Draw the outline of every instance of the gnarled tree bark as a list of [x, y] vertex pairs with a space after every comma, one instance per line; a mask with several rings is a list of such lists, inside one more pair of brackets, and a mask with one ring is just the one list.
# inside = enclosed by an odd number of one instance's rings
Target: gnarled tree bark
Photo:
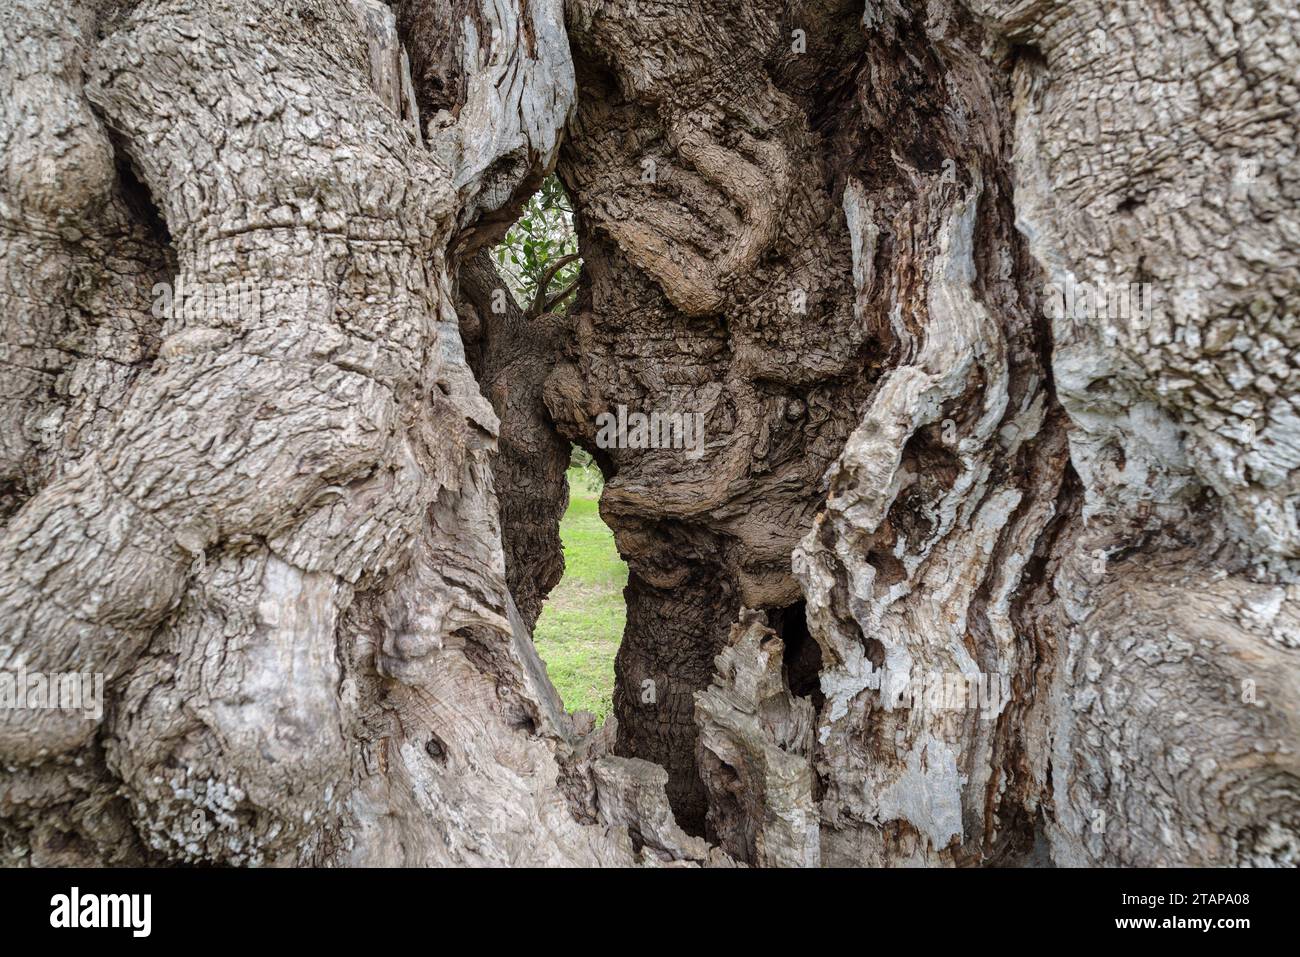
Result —
[[[1297, 20], [1280, 0], [1247, 4], [839, 0], [429, 2], [217, 0], [16, 0], [0, 16], [0, 298], [0, 417], [0, 672], [100, 672], [107, 680], [103, 720], [60, 709], [0, 708], [0, 852], [15, 863], [932, 865], [1033, 864], [1296, 864], [1300, 831], [1298, 297]], [[612, 721], [589, 734], [566, 714], [531, 643], [531, 627], [563, 564], [557, 535], [569, 441], [591, 450], [607, 476], [601, 507], [630, 568]], [[568, 317], [519, 313], [483, 253], [555, 165], [575, 204], [584, 276]], [[618, 409], [704, 416], [701, 448], [601, 447], [596, 418]], [[1127, 316], [1054, 300], [1084, 281], [1140, 289]], [[193, 305], [161, 318], [152, 308], [159, 287], [189, 291]]]

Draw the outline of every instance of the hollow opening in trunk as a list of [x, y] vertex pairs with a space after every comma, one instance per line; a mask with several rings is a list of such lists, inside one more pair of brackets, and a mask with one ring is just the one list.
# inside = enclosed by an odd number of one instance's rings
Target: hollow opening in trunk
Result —
[[768, 614], [770, 625], [782, 640], [784, 646], [783, 659], [790, 688], [795, 695], [811, 698], [815, 707], [820, 710], [824, 702], [819, 679], [822, 663], [821, 651], [816, 641], [811, 637], [807, 622], [805, 601], [801, 600], [784, 608], [770, 610]]
[[615, 659], [627, 617], [623, 594], [628, 571], [598, 510], [604, 475], [593, 458], [560, 435], [545, 405], [544, 387], [568, 334], [568, 319], [581, 269], [572, 205], [557, 178], [552, 175], [524, 202], [518, 218], [498, 244], [466, 262], [461, 268], [461, 285], [468, 321], [461, 321], [469, 358], [500, 421], [498, 452], [494, 467], [509, 588], [566, 710], [591, 712], [599, 726], [611, 711]]
[[527, 319], [536, 321], [547, 314], [564, 314], [572, 304], [582, 266], [571, 201], [557, 177], [552, 174], [544, 179], [537, 190], [522, 207], [519, 217], [491, 253], [495, 266]]

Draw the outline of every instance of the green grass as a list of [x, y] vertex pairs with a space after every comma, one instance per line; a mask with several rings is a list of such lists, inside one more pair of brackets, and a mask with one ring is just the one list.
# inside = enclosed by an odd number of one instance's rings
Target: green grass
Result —
[[568, 474], [570, 485], [570, 501], [560, 527], [565, 559], [564, 577], [547, 598], [534, 631], [535, 644], [567, 709], [592, 711], [601, 725], [611, 709], [614, 680], [614, 658], [623, 633], [626, 611], [622, 592], [627, 580], [627, 569], [616, 549], [612, 533], [599, 517], [597, 503], [599, 492], [590, 486], [581, 470], [571, 469]]

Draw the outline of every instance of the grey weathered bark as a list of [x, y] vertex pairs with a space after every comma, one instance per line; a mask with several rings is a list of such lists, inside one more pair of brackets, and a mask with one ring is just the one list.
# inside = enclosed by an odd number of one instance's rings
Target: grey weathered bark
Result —
[[[480, 211], [522, 201], [513, 191], [552, 161], [574, 90], [556, 4], [488, 4], [452, 19], [464, 82], [456, 116], [441, 114], [420, 134], [394, 52], [393, 14], [379, 3], [318, 0], [296, 4], [163, 0], [127, 6], [17, 4], [5, 15], [6, 193], [6, 288], [18, 304], [5, 329], [24, 348], [45, 350], [21, 366], [52, 369], [53, 387], [11, 389], [10, 422], [51, 422], [49, 440], [15, 447], [6, 471], [21, 502], [0, 547], [4, 667], [105, 673], [111, 702], [102, 725], [64, 711], [6, 710], [0, 717], [5, 845], [11, 859], [34, 861], [214, 861], [232, 863], [588, 863], [631, 860], [627, 842], [577, 821], [556, 781], [567, 722], [507, 595], [490, 460], [498, 420], [471, 376], [457, 331], [447, 248], [474, 228]], [[152, 322], [151, 283], [170, 280], [204, 291], [197, 309]], [[66, 286], [61, 263], [78, 255], [85, 280]], [[258, 303], [222, 295], [251, 280]]]
[[[109, 682], [102, 722], [63, 710], [0, 709], [0, 851], [17, 863], [989, 864], [1295, 864], [1300, 853], [1297, 347], [1297, 20], [1280, 0], [1244, 6], [818, 0], [432, 2], [216, 0], [17, 0], [0, 13], [0, 260], [5, 368], [0, 374], [0, 670], [102, 672]], [[565, 714], [528, 635], [560, 562], [556, 532], [569, 439], [592, 449], [608, 476], [601, 507], [629, 564], [628, 614], [612, 722], [588, 735]], [[481, 255], [556, 161], [576, 208], [585, 271], [576, 304], [564, 323], [490, 309], [491, 268]], [[703, 449], [596, 448], [596, 416], [617, 408], [705, 415]], [[1157, 301], [1151, 316], [1048, 315], [1049, 289], [1085, 281], [1147, 284]], [[899, 696], [894, 677], [934, 675], [981, 688], [975, 704]], [[197, 308], [156, 319], [154, 285], [200, 290]]]

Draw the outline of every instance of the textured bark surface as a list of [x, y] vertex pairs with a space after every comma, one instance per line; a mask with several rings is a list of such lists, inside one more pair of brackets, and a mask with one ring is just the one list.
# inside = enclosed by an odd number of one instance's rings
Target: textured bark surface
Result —
[[546, 596], [563, 576], [564, 560], [558, 525], [569, 500], [566, 472], [570, 459], [570, 443], [557, 433], [543, 402], [543, 387], [555, 364], [565, 330], [562, 318], [549, 313], [520, 310], [485, 249], [463, 263], [459, 271], [458, 319], [470, 366], [501, 423], [497, 454], [492, 462], [509, 590], [530, 633]]
[[1149, 17], [1085, 2], [1064, 8], [983, 9], [997, 34], [1016, 46], [1014, 85], [1016, 212], [1036, 263], [1050, 280], [1107, 275], [1150, 283], [1164, 299], [1150, 324], [1059, 320], [1052, 325], [1054, 387], [1070, 421], [1070, 456], [1084, 495], [1069, 547], [1059, 545], [1052, 671], [1028, 719], [1039, 764], [1032, 774], [1053, 797], [1047, 826], [1054, 857], [1060, 862], [1297, 864], [1296, 559], [1298, 285], [1296, 131], [1300, 98], [1295, 70], [1300, 25], [1290, 4], [1262, 2], [1245, 5], [1170, 5]]
[[812, 755], [815, 710], [810, 699], [792, 694], [785, 675], [785, 643], [752, 612], [746, 611], [717, 660], [718, 672], [711, 687], [697, 697], [697, 719], [700, 725], [699, 756], [700, 773], [708, 792], [708, 823], [723, 847], [735, 858], [761, 866], [816, 867], [821, 860]]
[[[526, 176], [551, 164], [573, 91], [556, 5], [476, 8], [458, 42], [468, 80], [458, 119], [419, 130], [395, 42], [394, 15], [379, 3], [236, 3], [160, 0], [123, 9], [19, 4], [6, 14], [6, 109], [6, 287], [20, 305], [6, 333], [38, 356], [17, 363], [59, 377], [52, 390], [20, 376], [10, 395], [12, 422], [51, 422], [51, 439], [7, 447], [9, 487], [20, 502], [0, 547], [4, 667], [104, 672], [112, 699], [102, 726], [66, 712], [5, 710], [0, 735], [6, 769], [0, 797], [8, 859], [38, 863], [123, 860], [258, 863], [587, 863], [631, 861], [628, 839], [578, 822], [556, 780], [570, 727], [508, 595], [491, 466], [498, 420], [470, 373], [456, 324], [446, 250], [477, 214], [513, 201]], [[172, 281], [206, 291], [197, 308], [151, 324], [151, 282]], [[250, 280], [260, 296], [256, 308], [232, 309], [226, 292]], [[82, 260], [87, 291], [61, 285]], [[533, 44], [551, 44], [560, 53], [536, 61]], [[472, 26], [497, 32], [482, 46]], [[74, 296], [95, 306], [85, 320]]]
[[[695, 762], [694, 693], [709, 685], [714, 661], [741, 606], [779, 608], [799, 600], [789, 557], [825, 495], [824, 476], [853, 427], [886, 351], [873, 324], [855, 317], [850, 237], [833, 194], [835, 172], [813, 129], [835, 119], [823, 93], [802, 96], [780, 4], [638, 5], [573, 3], [567, 8], [579, 80], [579, 108], [559, 168], [576, 206], [584, 260], [584, 293], [575, 310], [571, 355], [548, 382], [548, 406], [565, 433], [592, 449], [608, 472], [601, 508], [629, 564], [628, 625], [619, 654], [615, 700], [620, 752], [664, 763], [670, 773], [669, 794], [684, 825], [700, 833], [707, 803]], [[702, 413], [704, 449], [595, 449], [595, 417], [620, 405], [646, 413]], [[848, 6], [824, 14], [827, 34], [844, 36], [847, 57], [864, 43]]]
[[[108, 682], [102, 721], [66, 710], [0, 709], [0, 853], [11, 863], [758, 865], [1288, 864], [1300, 863], [1300, 389], [1297, 18], [1292, 4], [779, 0], [493, 0], [301, 0], [12, 0], [0, 13], [0, 672], [100, 672]], [[531, 642], [531, 625], [563, 566], [557, 533], [570, 440], [591, 450], [607, 476], [600, 508], [631, 571], [612, 719], [596, 732], [567, 715]], [[575, 208], [585, 270], [568, 317], [516, 309], [483, 252], [556, 163]], [[703, 416], [701, 448], [600, 447], [597, 417], [617, 409]], [[1054, 292], [1077, 283], [1141, 284], [1155, 300], [1150, 315], [1052, 310]], [[153, 309], [161, 283], [194, 299], [169, 317]]]
[[[739, 606], [766, 608], [775, 622], [801, 616], [821, 655], [791, 660], [791, 682], [818, 669], [816, 772], [824, 863], [998, 863], [1053, 856], [1059, 863], [1292, 862], [1296, 815], [1293, 580], [1295, 290], [1292, 140], [1297, 102], [1288, 78], [1296, 24], [1265, 4], [1249, 13], [1172, 9], [1157, 18], [1085, 5], [700, 4], [689, 8], [570, 3], [580, 107], [559, 167], [581, 214], [587, 282], [568, 358], [550, 383], [550, 409], [575, 440], [592, 443], [594, 415], [616, 406], [706, 413], [706, 453], [695, 460], [675, 450], [609, 452], [604, 510], [633, 573], [616, 696], [621, 751], [664, 763], [678, 817], [696, 829], [707, 806], [718, 838], [749, 860], [765, 813], [751, 807], [746, 831], [721, 796], [727, 774], [761, 791], [773, 731], [753, 729], [744, 744], [702, 749], [707, 768], [683, 759], [696, 734], [729, 734], [711, 705], [693, 722], [683, 701], [704, 686]], [[1151, 283], [1164, 325], [1046, 318], [1045, 281]], [[965, 676], [1011, 695], [987, 709], [901, 707], [887, 681], [907, 675]], [[1232, 178], [1246, 159], [1265, 172], [1243, 189]], [[649, 707], [638, 692], [647, 679], [670, 691]]]

